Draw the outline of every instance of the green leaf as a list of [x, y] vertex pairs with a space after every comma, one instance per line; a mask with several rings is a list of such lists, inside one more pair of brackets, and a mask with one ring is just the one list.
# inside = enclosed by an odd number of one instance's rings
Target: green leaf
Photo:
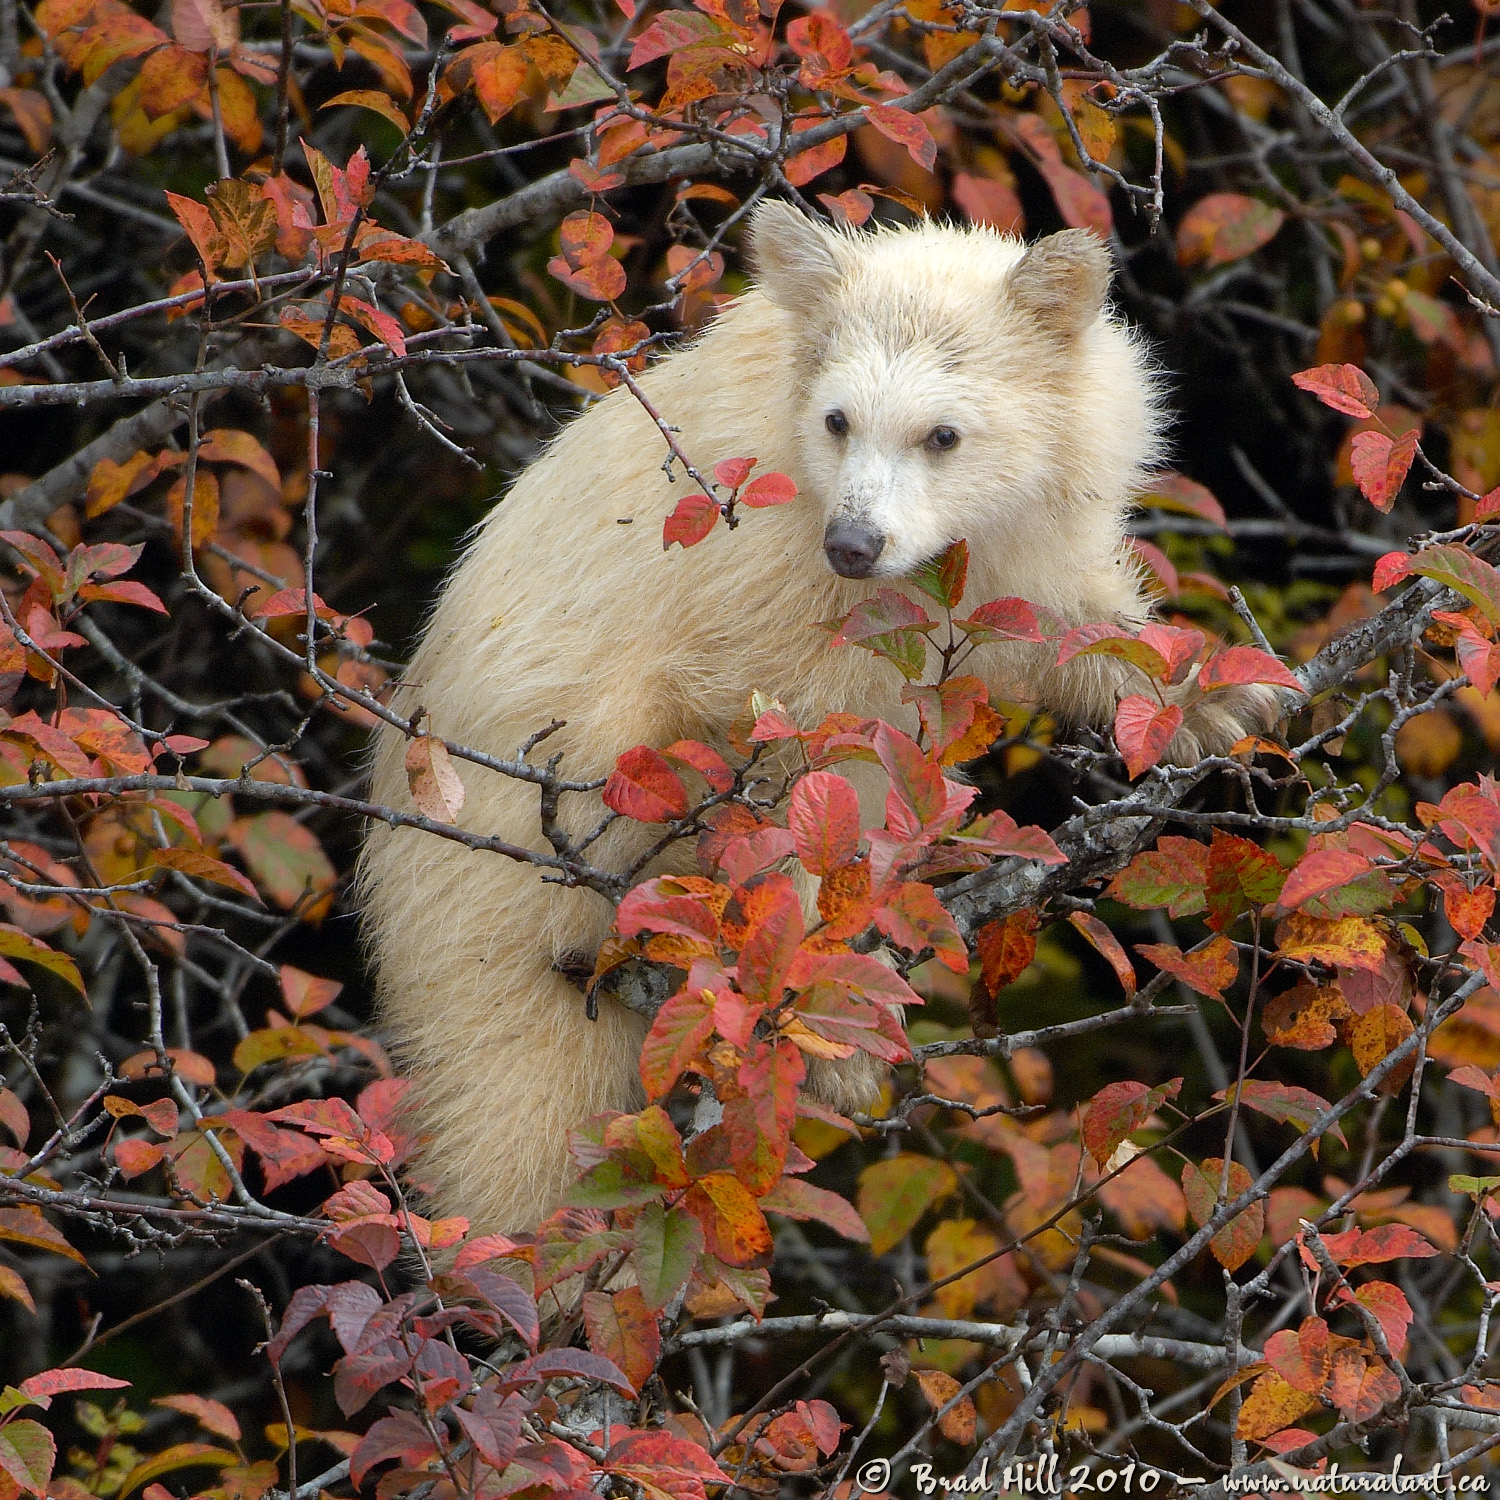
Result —
[[666, 1306], [685, 1285], [704, 1247], [703, 1230], [697, 1219], [679, 1209], [666, 1209], [659, 1203], [651, 1203], [637, 1219], [632, 1259], [645, 1305], [654, 1312]]
[[1273, 856], [1248, 839], [1226, 834], [1215, 829], [1207, 859], [1207, 887], [1208, 925], [1216, 931], [1226, 931], [1243, 912], [1277, 901], [1287, 875]]
[[965, 589], [969, 556], [966, 542], [960, 539], [938, 556], [921, 564], [907, 575], [910, 581], [945, 608], [952, 609], [961, 601]]
[[858, 1192], [858, 1210], [870, 1233], [871, 1252], [879, 1256], [900, 1242], [932, 1204], [958, 1190], [958, 1178], [950, 1165], [935, 1158], [911, 1153], [901, 1153], [896, 1156], [872, 1163], [860, 1173]]
[[22, 1418], [0, 1429], [0, 1472], [9, 1475], [23, 1491], [38, 1496], [45, 1496], [56, 1458], [55, 1442], [50, 1432], [38, 1422]]
[[1208, 847], [1193, 839], [1167, 835], [1158, 839], [1156, 849], [1138, 854], [1108, 885], [1106, 895], [1131, 907], [1144, 910], [1164, 909], [1173, 919], [1205, 911], [1206, 902]]
[[315, 835], [285, 812], [273, 810], [238, 819], [228, 832], [230, 840], [244, 857], [257, 884], [274, 903], [286, 911], [294, 907], [307, 895], [317, 896], [333, 890], [337, 874]]
[[1475, 1196], [1487, 1195], [1500, 1186], [1500, 1176], [1477, 1176], [1456, 1173], [1449, 1176], [1448, 1185], [1450, 1191]]
[[1465, 548], [1445, 545], [1425, 549], [1411, 560], [1410, 571], [1442, 583], [1470, 600], [1492, 623], [1500, 624], [1500, 572]]

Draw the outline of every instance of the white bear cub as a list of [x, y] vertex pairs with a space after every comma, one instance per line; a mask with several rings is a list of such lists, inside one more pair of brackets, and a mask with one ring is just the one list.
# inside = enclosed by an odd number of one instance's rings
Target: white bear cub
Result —
[[[833, 232], [779, 203], [764, 204], [751, 224], [756, 283], [690, 345], [662, 359], [639, 383], [699, 470], [742, 455], [790, 475], [801, 492], [792, 504], [751, 512], [689, 549], [662, 550], [661, 524], [683, 493], [684, 476], [663, 474], [663, 436], [631, 392], [618, 389], [564, 429], [481, 526], [442, 593], [408, 673], [403, 713], [424, 706], [432, 732], [503, 758], [555, 719], [566, 722], [543, 747], [575, 781], [606, 777], [621, 751], [690, 737], [718, 743], [754, 688], [775, 696], [805, 725], [837, 708], [915, 728], [891, 665], [857, 649], [833, 649], [811, 623], [844, 613], [877, 586], [904, 589], [908, 572], [961, 537], [970, 545], [968, 602], [1022, 595], [1075, 623], [1144, 621], [1148, 612], [1122, 526], [1161, 445], [1162, 405], [1142, 344], [1107, 308], [1108, 253], [1090, 234], [1071, 230], [1031, 245], [989, 231], [934, 224], [862, 235]], [[594, 1112], [642, 1104], [636, 1059], [647, 1023], [607, 1001], [590, 1022], [581, 992], [557, 968], [591, 958], [611, 924], [610, 905], [594, 892], [544, 880], [539, 869], [414, 831], [376, 826], [363, 857], [361, 880], [384, 1017], [409, 1076], [437, 1210], [467, 1215], [479, 1230], [526, 1230], [555, 1206], [570, 1177], [566, 1134]], [[1048, 648], [997, 644], [980, 649], [965, 667], [1010, 694], [1018, 682], [1065, 720], [1107, 724], [1130, 678], [1121, 662], [1092, 656], [1056, 668]], [[455, 760], [466, 787], [462, 826], [549, 854], [534, 785]], [[1190, 685], [1176, 691], [1187, 715], [1170, 757], [1188, 763], [1270, 723], [1276, 711], [1269, 689], [1229, 689], [1206, 700]], [[661, 833], [620, 818], [582, 854], [593, 866], [626, 869]], [[376, 743], [371, 794], [378, 803], [409, 808], [402, 735], [386, 728]], [[598, 796], [570, 793], [558, 809], [562, 827], [577, 840], [600, 821]], [[872, 1077], [822, 1071], [820, 1088], [845, 1109], [858, 1104]]]

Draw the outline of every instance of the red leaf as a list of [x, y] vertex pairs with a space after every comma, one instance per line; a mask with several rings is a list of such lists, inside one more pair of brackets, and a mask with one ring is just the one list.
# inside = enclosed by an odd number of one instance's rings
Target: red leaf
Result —
[[618, 814], [646, 823], [665, 823], [684, 817], [689, 807], [686, 790], [681, 780], [662, 755], [646, 746], [636, 746], [619, 757], [602, 794], [604, 803]]
[[1378, 431], [1357, 432], [1352, 439], [1351, 466], [1357, 484], [1367, 499], [1381, 512], [1389, 512], [1413, 462], [1417, 449], [1418, 429], [1412, 428], [1393, 440]]
[[1373, 1281], [1362, 1284], [1354, 1293], [1354, 1299], [1372, 1313], [1382, 1329], [1393, 1354], [1399, 1352], [1406, 1339], [1407, 1330], [1414, 1318], [1413, 1310], [1403, 1292], [1393, 1284], [1382, 1281]]
[[550, 274], [576, 293], [590, 300], [612, 302], [624, 292], [627, 282], [626, 273], [619, 262], [607, 256], [578, 268], [570, 267], [565, 257], [555, 257], [548, 262], [547, 268]]
[[1178, 473], [1167, 471], [1150, 476], [1143, 503], [1165, 509], [1195, 516], [1222, 528], [1227, 528], [1227, 519], [1220, 503], [1207, 487]]
[[802, 1221], [813, 1220], [826, 1224], [845, 1238], [860, 1243], [869, 1243], [869, 1231], [853, 1205], [840, 1195], [814, 1185], [796, 1177], [783, 1177], [771, 1190], [758, 1200], [763, 1211]]
[[1292, 376], [1293, 384], [1317, 397], [1322, 403], [1342, 413], [1356, 418], [1367, 419], [1374, 416], [1380, 404], [1379, 392], [1370, 378], [1355, 365], [1346, 363], [1325, 365], [1299, 372]]
[[1309, 900], [1341, 887], [1375, 867], [1366, 856], [1348, 850], [1326, 849], [1308, 853], [1288, 875], [1278, 900], [1280, 910], [1289, 911], [1299, 907]]
[[713, 472], [716, 481], [730, 490], [737, 490], [744, 484], [757, 460], [752, 457], [738, 457], [719, 461], [714, 465]]
[[1188, 266], [1203, 262], [1209, 267], [1225, 264], [1249, 255], [1272, 239], [1285, 221], [1285, 213], [1255, 198], [1236, 193], [1216, 193], [1199, 200], [1190, 207], [1179, 223], [1177, 258], [1181, 265]]
[[287, 963], [280, 966], [280, 983], [283, 997], [288, 1013], [295, 1017], [302, 1018], [315, 1014], [333, 1002], [344, 988], [342, 982], [314, 976]]
[[371, 1468], [389, 1458], [399, 1458], [404, 1468], [415, 1468], [436, 1454], [437, 1449], [427, 1429], [413, 1412], [398, 1411], [376, 1421], [360, 1440], [350, 1459], [350, 1476], [355, 1486], [360, 1487]]
[[678, 740], [661, 751], [666, 758], [679, 760], [690, 766], [700, 774], [714, 792], [722, 793], [728, 791], [733, 785], [733, 773], [721, 755], [709, 746], [697, 740]]
[[618, 1366], [636, 1388], [641, 1388], [654, 1372], [661, 1352], [661, 1335], [656, 1317], [646, 1306], [639, 1287], [631, 1286], [612, 1293], [597, 1291], [586, 1293], [583, 1298], [583, 1312], [590, 1346]]
[[[1321, 1238], [1332, 1259], [1341, 1267], [1346, 1269], [1403, 1258], [1426, 1258], [1439, 1254], [1438, 1249], [1414, 1229], [1401, 1224], [1389, 1224], [1365, 1231], [1355, 1229], [1336, 1234], [1323, 1234]], [[1302, 1260], [1314, 1271], [1321, 1269], [1313, 1253], [1304, 1245], [1301, 1249]]]
[[992, 640], [1019, 640], [1036, 643], [1044, 641], [1047, 637], [1042, 633], [1036, 609], [1027, 600], [1011, 597], [989, 602], [979, 607], [967, 620], [956, 622], [967, 634], [981, 642]]
[[743, 902], [748, 920], [746, 936], [742, 944], [736, 971], [739, 989], [753, 1004], [772, 1005], [780, 1003], [787, 973], [805, 933], [801, 905], [790, 878], [778, 873], [769, 876], [749, 893]]
[[502, 1400], [490, 1389], [481, 1389], [474, 1398], [472, 1410], [466, 1411], [456, 1405], [450, 1408], [483, 1461], [500, 1473], [509, 1466], [518, 1446], [528, 1406], [520, 1395], [509, 1395]]
[[1266, 652], [1252, 646], [1231, 646], [1212, 656], [1199, 673], [1198, 684], [1203, 691], [1208, 692], [1228, 686], [1261, 683], [1290, 688], [1300, 693], [1303, 687], [1285, 665]]
[[[251, 618], [258, 619], [306, 614], [306, 592], [300, 587], [277, 591], [250, 611]], [[344, 618], [326, 604], [315, 591], [313, 598], [313, 610], [318, 618], [331, 622], [339, 622]]]
[[738, 502], [751, 508], [763, 508], [782, 505], [794, 500], [798, 493], [796, 485], [789, 476], [779, 472], [770, 472], [757, 477], [738, 495]]
[[929, 629], [935, 624], [921, 607], [899, 591], [881, 588], [874, 597], [863, 600], [844, 618], [831, 642], [834, 647], [855, 643], [903, 629]]
[[926, 124], [915, 113], [889, 105], [868, 105], [865, 112], [870, 123], [883, 135], [906, 149], [914, 162], [928, 172], [934, 171], [936, 159], [936, 142]]
[[627, 1394], [634, 1395], [635, 1391], [612, 1361], [584, 1351], [573, 1349], [554, 1349], [544, 1351], [519, 1363], [506, 1366], [501, 1375], [501, 1388], [513, 1389], [527, 1385], [536, 1380], [569, 1376], [606, 1383]]
[[663, 550], [668, 549], [675, 542], [686, 548], [694, 545], [703, 540], [712, 530], [720, 517], [721, 512], [717, 502], [700, 493], [692, 493], [683, 496], [665, 522], [663, 530]]
[[874, 749], [891, 782], [886, 805], [886, 828], [908, 837], [940, 818], [947, 808], [947, 788], [940, 768], [926, 757], [911, 738], [881, 721], [874, 732]]
[[1208, 853], [1206, 895], [1209, 910], [1208, 925], [1218, 932], [1224, 932], [1243, 912], [1278, 900], [1284, 880], [1284, 873], [1274, 856], [1247, 839], [1214, 829]]
[[40, 1405], [46, 1406], [52, 1397], [63, 1393], [82, 1390], [126, 1388], [131, 1382], [86, 1369], [65, 1368], [45, 1371], [21, 1381], [18, 1388]]
[[569, 266], [576, 270], [592, 265], [607, 255], [614, 238], [612, 227], [604, 215], [585, 211], [571, 214], [564, 219], [559, 229], [560, 247]]
[[192, 1417], [206, 1430], [235, 1442], [241, 1441], [242, 1431], [238, 1420], [228, 1407], [213, 1399], [197, 1395], [185, 1394], [155, 1398], [152, 1404], [175, 1410]]
[[852, 863], [858, 852], [860, 833], [859, 795], [844, 777], [829, 772], [813, 771], [804, 776], [793, 789], [788, 814], [788, 824], [795, 839], [800, 860], [811, 873], [821, 876], [838, 867]]
[[953, 200], [971, 223], [987, 225], [1004, 233], [1020, 234], [1024, 229], [1025, 222], [1023, 206], [1013, 187], [991, 178], [960, 172], [953, 177], [951, 192]]
[[850, 36], [834, 15], [827, 11], [815, 11], [810, 15], [793, 20], [786, 28], [787, 43], [800, 60], [813, 63], [813, 86], [831, 74], [846, 72], [854, 62], [853, 44]]
[[630, 71], [656, 59], [703, 40], [719, 29], [711, 17], [699, 13], [674, 11], [659, 14], [636, 39], [625, 69]]
[[1107, 1085], [1093, 1098], [1084, 1114], [1082, 1125], [1082, 1137], [1086, 1149], [1102, 1169], [1117, 1148], [1132, 1132], [1142, 1127], [1165, 1100], [1177, 1097], [1184, 1079], [1178, 1078], [1154, 1089], [1135, 1081], [1124, 1081]]
[[763, 1046], [758, 1055], [741, 1064], [736, 1080], [746, 1091], [752, 1104], [757, 1132], [766, 1144], [776, 1165], [775, 1180], [785, 1162], [794, 1121], [797, 1092], [805, 1076], [805, 1064], [800, 1050], [789, 1040]]
[[1411, 575], [1411, 555], [1401, 551], [1393, 551], [1382, 556], [1375, 564], [1371, 585], [1374, 592], [1383, 592]]
[[932, 887], [918, 882], [906, 882], [874, 912], [874, 920], [877, 927], [901, 947], [915, 954], [931, 946], [939, 962], [955, 973], [967, 974], [969, 964], [967, 948], [952, 917], [942, 905]]
[[1154, 699], [1141, 695], [1129, 695], [1118, 705], [1114, 727], [1116, 742], [1125, 758], [1128, 775], [1133, 779], [1160, 761], [1183, 721], [1183, 710], [1175, 704], [1163, 707]]
[[640, 1485], [647, 1492], [663, 1492], [680, 1500], [704, 1500], [706, 1483], [725, 1485], [734, 1483], [731, 1476], [722, 1471], [707, 1450], [690, 1441], [661, 1430], [629, 1432], [609, 1449], [604, 1462], [608, 1471]]
[[976, 935], [975, 944], [981, 960], [983, 985], [991, 997], [997, 997], [1002, 990], [1019, 978], [1036, 956], [1038, 915], [1034, 909], [1024, 909], [998, 921], [986, 923]]
[[1298, 1330], [1282, 1329], [1267, 1340], [1265, 1347], [1266, 1358], [1272, 1369], [1296, 1390], [1313, 1395], [1319, 1395], [1327, 1381], [1330, 1369], [1330, 1331], [1324, 1319], [1315, 1316], [1304, 1319]]
[[714, 1031], [714, 991], [701, 988], [686, 988], [668, 999], [658, 1012], [642, 1048], [639, 1067], [643, 1084], [649, 1098], [659, 1098], [676, 1080]]

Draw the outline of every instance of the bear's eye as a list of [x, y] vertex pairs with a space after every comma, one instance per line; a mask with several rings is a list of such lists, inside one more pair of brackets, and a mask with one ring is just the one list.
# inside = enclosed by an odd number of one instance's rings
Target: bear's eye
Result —
[[942, 426], [937, 426], [929, 433], [924, 441], [924, 446], [931, 451], [945, 451], [950, 450], [956, 446], [959, 440], [959, 435], [952, 427]]
[[830, 434], [836, 437], [842, 437], [847, 435], [849, 423], [843, 411], [834, 410], [825, 417], [825, 427]]

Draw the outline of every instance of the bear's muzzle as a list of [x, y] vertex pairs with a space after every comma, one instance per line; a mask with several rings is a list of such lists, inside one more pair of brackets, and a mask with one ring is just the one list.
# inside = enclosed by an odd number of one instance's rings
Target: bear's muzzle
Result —
[[838, 575], [852, 579], [870, 578], [887, 538], [853, 521], [836, 519], [828, 524], [823, 541], [823, 547], [831, 567]]

